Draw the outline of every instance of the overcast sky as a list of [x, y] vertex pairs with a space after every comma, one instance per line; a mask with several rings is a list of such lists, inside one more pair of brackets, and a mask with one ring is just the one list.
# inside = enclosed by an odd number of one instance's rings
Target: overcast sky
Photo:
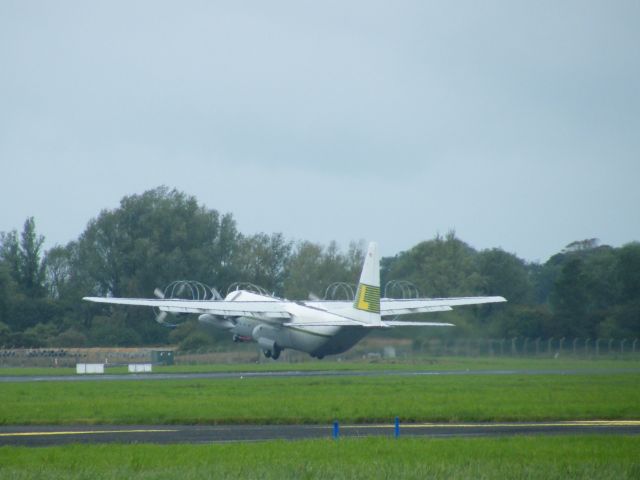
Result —
[[165, 184], [197, 197], [205, 206], [233, 214], [242, 233], [281, 232], [289, 238], [347, 245], [350, 240], [378, 240], [383, 255], [392, 255], [450, 229], [476, 249], [500, 247], [526, 259], [543, 261], [572, 241], [594, 237], [615, 247], [640, 238], [640, 1], [630, 1], [328, 1], [47, 1], [1, 0], [0, 15], [0, 231], [20, 230], [26, 217], [33, 216], [49, 247], [75, 239], [103, 208], [117, 208], [120, 198]]

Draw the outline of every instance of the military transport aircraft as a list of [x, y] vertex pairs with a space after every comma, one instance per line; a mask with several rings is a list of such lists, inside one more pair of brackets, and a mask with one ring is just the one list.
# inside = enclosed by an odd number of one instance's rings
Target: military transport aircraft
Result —
[[320, 359], [326, 355], [339, 354], [349, 349], [374, 329], [410, 326], [453, 326], [453, 324], [416, 321], [396, 321], [397, 316], [414, 313], [450, 311], [456, 306], [501, 302], [507, 301], [501, 296], [447, 298], [390, 299], [380, 297], [380, 278], [379, 259], [376, 243], [372, 242], [368, 247], [354, 301], [319, 300], [303, 301], [291, 301], [244, 290], [231, 291], [223, 300], [142, 299], [99, 297], [84, 297], [87, 301], [104, 303], [156, 307], [162, 312], [199, 314], [199, 321], [233, 333], [233, 341], [257, 342], [266, 357], [277, 359], [283, 349], [299, 350]]

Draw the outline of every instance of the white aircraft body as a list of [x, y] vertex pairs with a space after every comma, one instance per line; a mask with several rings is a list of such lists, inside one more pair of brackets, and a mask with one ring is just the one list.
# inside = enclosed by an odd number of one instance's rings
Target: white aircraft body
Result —
[[291, 301], [243, 290], [232, 291], [222, 300], [142, 299], [99, 297], [85, 297], [84, 300], [101, 303], [155, 307], [164, 312], [179, 314], [199, 314], [199, 321], [233, 333], [234, 341], [256, 341], [266, 357], [277, 359], [283, 349], [292, 349], [308, 353], [313, 357], [322, 359], [325, 355], [338, 354], [349, 349], [374, 329], [410, 326], [453, 326], [453, 324], [416, 321], [396, 321], [397, 316], [423, 312], [437, 312], [450, 311], [456, 306], [502, 302], [506, 301], [502, 296], [476, 297], [399, 299], [380, 298], [379, 258], [376, 244], [372, 242], [368, 248], [354, 301], [317, 300], [309, 301]]

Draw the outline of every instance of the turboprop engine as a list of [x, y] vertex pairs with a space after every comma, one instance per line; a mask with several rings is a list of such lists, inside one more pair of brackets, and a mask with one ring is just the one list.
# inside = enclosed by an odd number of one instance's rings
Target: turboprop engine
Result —
[[[175, 299], [198, 300], [208, 300], [213, 299], [218, 300], [222, 298], [217, 290], [200, 282], [191, 280], [177, 280], [166, 286], [164, 290], [157, 288], [154, 291], [154, 295], [160, 299]], [[154, 308], [156, 321], [160, 324], [171, 328], [176, 327], [177, 323], [167, 321], [171, 319], [178, 319], [182, 316], [186, 316], [186, 314], [175, 313], [171, 313]], [[219, 324], [200, 319], [200, 321], [218, 326]], [[221, 325], [220, 328], [228, 328]]]
[[269, 358], [278, 359], [283, 348], [277, 344], [276, 340], [278, 333], [274, 328], [261, 324], [254, 328], [251, 334], [252, 338], [256, 341], [262, 350], [265, 357]]

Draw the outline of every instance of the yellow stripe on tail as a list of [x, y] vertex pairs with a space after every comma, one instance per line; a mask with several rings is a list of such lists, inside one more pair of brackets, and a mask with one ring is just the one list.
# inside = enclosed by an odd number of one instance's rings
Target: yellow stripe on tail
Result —
[[354, 304], [354, 308], [373, 313], [380, 313], [380, 287], [373, 286], [360, 283]]

